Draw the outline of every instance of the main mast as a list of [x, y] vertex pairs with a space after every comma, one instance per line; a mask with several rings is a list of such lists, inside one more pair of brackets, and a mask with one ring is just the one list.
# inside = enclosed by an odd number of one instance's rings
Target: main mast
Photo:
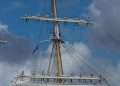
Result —
[[[56, 76], [47, 76], [49, 75], [51, 70], [52, 70], [51, 67], [51, 61], [50, 59], [48, 70], [48, 75], [42, 76], [41, 75], [29, 76], [24, 75], [24, 72], [23, 72], [19, 75], [16, 77], [14, 84], [13, 82], [13, 86], [44, 86], [42, 85], [50, 86], [54, 86], [58, 85], [63, 86], [84, 86], [82, 85], [87, 86], [105, 86], [103, 85], [99, 85], [102, 84], [106, 83], [108, 85], [106, 86], [110, 86], [108, 82], [105, 78], [100, 75], [101, 76], [94, 76], [93, 74], [89, 76], [82, 76], [84, 75], [76, 76], [62, 76], [63, 74], [62, 60], [61, 55], [61, 43], [63, 43], [63, 41], [61, 39], [61, 35], [59, 25], [62, 23], [74, 23], [79, 25], [88, 26], [88, 24], [92, 24], [88, 21], [79, 19], [65, 18], [60, 18], [57, 14], [57, 0], [51, 0], [51, 7], [52, 13], [52, 17], [35, 16], [30, 16], [22, 17], [22, 19], [24, 19], [28, 21], [28, 20], [39, 21], [51, 22], [52, 23], [54, 27], [53, 28], [53, 32], [52, 36], [53, 34], [52, 41], [53, 45], [52, 52], [54, 51], [54, 60], [55, 68], [54, 66]], [[51, 53], [51, 57], [53, 56]]]
[[[80, 25], [86, 26], [91, 23], [85, 20], [79, 19], [66, 18], [68, 19], [64, 18], [59, 18], [57, 14], [57, 0], [51, 0], [51, 7], [52, 13], [52, 17], [48, 18], [50, 17], [36, 16], [30, 16], [22, 17], [22, 19], [24, 19], [28, 21], [28, 20], [41, 21], [51, 22], [54, 26], [53, 31], [53, 38], [52, 38], [54, 53], [55, 66], [55, 70], [56, 76], [62, 76], [63, 74], [62, 60], [61, 55], [61, 43], [63, 43], [63, 41], [61, 39], [60, 35], [61, 35], [59, 26], [61, 22], [62, 23], [74, 23]], [[50, 68], [50, 63], [48, 69], [48, 74], [49, 74], [51, 69]]]
[[[60, 35], [59, 22], [55, 21], [52, 23], [54, 23], [53, 36], [53, 47], [55, 51], [55, 60], [56, 68], [56, 72], [57, 76], [59, 76], [63, 75], [63, 69], [62, 65], [61, 52], [61, 46], [62, 40], [60, 39]], [[57, 3], [56, 0], [52, 0], [51, 4], [52, 3], [51, 7], [52, 5], [52, 14], [53, 18], [57, 18], [57, 5], [56, 7]]]

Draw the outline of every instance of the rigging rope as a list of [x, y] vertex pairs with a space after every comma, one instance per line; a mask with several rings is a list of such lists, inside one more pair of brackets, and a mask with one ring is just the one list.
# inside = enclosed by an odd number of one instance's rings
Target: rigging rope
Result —
[[[96, 72], [96, 68], [87, 63], [84, 59], [85, 58], [80, 58], [82, 62], [84, 62], [89, 68], [93, 70], [96, 74], [101, 75], [100, 72], [99, 74], [97, 70]], [[75, 56], [74, 60], [75, 59], [77, 58], [75, 57], [80, 57], [78, 55], [74, 55], [70, 53], [72, 52], [68, 52], [71, 50], [69, 49], [67, 50], [66, 51], [66, 52], [72, 55], [74, 58]], [[102, 76], [102, 78], [108, 86], [111, 86], [106, 79]], [[74, 50], [73, 46], [72, 48], [71, 46], [70, 48]], [[64, 46], [63, 44], [63, 48], [67, 49], [64, 47]], [[77, 61], [79, 60], [75, 60]], [[82, 55], [82, 57], [83, 57], [83, 56]]]
[[47, 72], [49, 76], [50, 73], [51, 64], [52, 60], [53, 52], [54, 47], [52, 45], [52, 49], [49, 59], [48, 71]]

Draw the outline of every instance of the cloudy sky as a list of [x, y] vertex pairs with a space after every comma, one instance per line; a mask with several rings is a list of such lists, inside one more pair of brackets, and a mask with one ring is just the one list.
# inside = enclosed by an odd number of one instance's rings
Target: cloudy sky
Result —
[[[92, 20], [94, 23], [94, 25], [89, 27], [85, 27], [73, 24], [61, 24], [60, 27], [62, 33], [62, 37], [65, 41], [65, 46], [62, 50], [63, 63], [65, 72], [68, 73], [71, 71], [75, 73], [79, 73], [81, 69], [84, 70], [84, 68], [80, 66], [86, 65], [86, 63], [95, 68], [95, 70], [99, 71], [103, 74], [109, 79], [111, 84], [114, 86], [119, 86], [118, 82], [120, 81], [119, 75], [120, 73], [120, 29], [119, 31], [120, 23], [119, 25], [120, 19], [120, 1], [118, 0], [73, 0], [62, 0], [58, 0], [59, 4], [58, 3], [59, 17], [60, 17], [83, 18], [81, 19]], [[12, 80], [15, 75], [20, 71], [24, 70], [28, 70], [33, 69], [31, 65], [36, 57], [39, 57], [40, 59], [38, 63], [42, 64], [46, 63], [48, 59], [51, 48], [50, 42], [41, 43], [39, 46], [39, 51], [38, 55], [32, 55], [32, 52], [36, 44], [37, 44], [41, 41], [45, 40], [49, 40], [49, 39], [51, 35], [53, 26], [49, 23], [43, 22], [26, 22], [20, 19], [22, 16], [31, 15], [38, 15], [36, 16], [43, 15], [47, 15], [51, 16], [51, 7], [50, 0], [34, 0], [36, 1], [30, 0], [0, 0], [0, 39], [9, 41], [8, 42], [8, 43], [4, 45], [0, 45], [0, 86], [8, 86]], [[43, 70], [47, 69], [43, 66], [42, 70]]]

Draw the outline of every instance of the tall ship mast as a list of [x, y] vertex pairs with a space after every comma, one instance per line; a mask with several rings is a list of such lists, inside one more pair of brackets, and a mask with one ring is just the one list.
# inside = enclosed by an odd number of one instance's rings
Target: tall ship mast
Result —
[[30, 75], [26, 75], [25, 76], [24, 71], [20, 74], [16, 76], [14, 81], [12, 82], [12, 86], [110, 86], [110, 85], [106, 79], [101, 75], [94, 75], [92, 74], [84, 76], [85, 75], [79, 75], [81, 76], [75, 75], [65, 75], [64, 72], [63, 68], [62, 59], [63, 58], [61, 54], [61, 46], [64, 42], [61, 38], [61, 34], [59, 25], [62, 23], [73, 23], [78, 24], [83, 26], [87, 26], [92, 23], [88, 21], [80, 19], [64, 18], [59, 18], [57, 14], [57, 1], [59, 0], [51, 0], [52, 14], [52, 17], [33, 16], [26, 16], [21, 18], [28, 21], [40, 21], [51, 22], [54, 26], [52, 33], [52, 54], [54, 54], [50, 57], [54, 59], [54, 71], [55, 71], [54, 75], [52, 74], [51, 73], [51, 62], [52, 60], [49, 61], [49, 65], [48, 67], [47, 74], [36, 74], [34, 73]]

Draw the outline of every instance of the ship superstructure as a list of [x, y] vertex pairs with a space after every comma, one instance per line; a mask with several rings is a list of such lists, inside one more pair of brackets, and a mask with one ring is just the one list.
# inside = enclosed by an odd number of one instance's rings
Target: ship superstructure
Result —
[[89, 23], [91, 22], [85, 20], [79, 19], [63, 18], [59, 18], [57, 15], [57, 0], [51, 0], [52, 12], [52, 17], [48, 18], [49, 17], [35, 16], [26, 16], [21, 18], [28, 21], [40, 21], [51, 22], [54, 26], [52, 36], [52, 45], [53, 49], [52, 50], [54, 55], [53, 55], [49, 58], [53, 58], [54, 59], [55, 75], [51, 74], [51, 66], [52, 60], [49, 61], [49, 64], [47, 74], [39, 74], [33, 73], [30, 75], [26, 75], [25, 76], [24, 71], [20, 74], [16, 76], [15, 80], [12, 82], [12, 86], [110, 86], [105, 78], [104, 78], [100, 75], [96, 75], [92, 74], [88, 75], [70, 75], [64, 75], [63, 65], [62, 62], [62, 58], [64, 58], [65, 57], [61, 57], [61, 46], [64, 42], [61, 38], [61, 34], [59, 25], [62, 23], [73, 23], [78, 24], [83, 26], [87, 26], [92, 23]]

